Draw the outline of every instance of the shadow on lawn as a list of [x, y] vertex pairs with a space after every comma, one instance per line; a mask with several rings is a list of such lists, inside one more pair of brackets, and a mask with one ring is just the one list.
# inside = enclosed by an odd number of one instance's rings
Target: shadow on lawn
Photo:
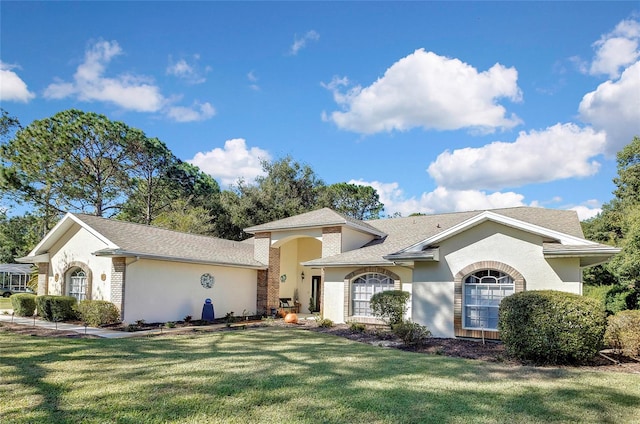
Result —
[[[8, 422], [112, 422], [127, 423], [150, 422], [324, 422], [328, 423], [359, 422], [496, 422], [584, 421], [586, 415], [596, 422], [620, 421], [620, 410], [640, 404], [640, 395], [625, 393], [622, 387], [608, 387], [606, 381], [583, 382], [573, 371], [563, 369], [519, 367], [411, 353], [353, 343], [338, 337], [281, 328], [263, 328], [255, 330], [213, 333], [209, 335], [113, 340], [51, 340], [35, 342], [26, 338], [17, 338], [14, 348], [26, 352], [22, 361], [2, 353], [0, 364], [12, 370], [10, 382], [28, 388], [43, 400], [28, 411], [8, 411], [5, 416]], [[91, 386], [96, 381], [103, 381], [102, 387]]]

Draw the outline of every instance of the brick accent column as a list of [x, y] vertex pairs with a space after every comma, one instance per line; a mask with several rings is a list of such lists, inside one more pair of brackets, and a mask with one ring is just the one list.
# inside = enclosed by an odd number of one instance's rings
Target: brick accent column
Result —
[[268, 270], [257, 270], [257, 304], [256, 306], [258, 315], [264, 313], [265, 315], [269, 313], [268, 306]]
[[38, 271], [38, 280], [37, 295], [41, 296], [48, 294], [48, 279], [49, 263], [37, 263]]
[[270, 309], [279, 307], [279, 297], [280, 275], [280, 248], [269, 248], [269, 263], [267, 289], [267, 308]]
[[339, 225], [334, 227], [327, 227], [323, 228], [322, 243], [322, 256], [323, 258], [331, 256], [342, 253], [342, 229]]
[[122, 320], [124, 317], [125, 284], [126, 280], [126, 258], [112, 258], [110, 294], [110, 300], [120, 310], [121, 318]]

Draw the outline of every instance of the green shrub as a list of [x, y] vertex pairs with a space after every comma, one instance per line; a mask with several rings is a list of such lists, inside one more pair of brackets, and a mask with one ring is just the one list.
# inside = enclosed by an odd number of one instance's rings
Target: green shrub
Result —
[[389, 290], [374, 294], [370, 300], [370, 307], [374, 316], [380, 319], [386, 324], [392, 327], [397, 324], [402, 323], [407, 310], [407, 303], [410, 297], [410, 293], [400, 290]]
[[605, 335], [605, 343], [621, 354], [632, 357], [636, 357], [640, 356], [640, 310], [625, 310], [608, 317], [608, 323]]
[[15, 315], [23, 317], [32, 316], [34, 315], [36, 308], [36, 295], [27, 293], [19, 293], [11, 296], [11, 302]]
[[583, 285], [583, 296], [594, 299], [600, 302], [604, 309], [605, 306], [605, 302], [607, 294], [612, 287], [611, 285], [603, 285], [593, 286]]
[[334, 326], [334, 322], [332, 320], [325, 318], [318, 320], [318, 326], [321, 327], [325, 328], [329, 328]]
[[83, 300], [78, 305], [79, 318], [89, 326], [97, 327], [101, 325], [120, 323], [120, 313], [117, 307], [113, 303], [102, 300]]
[[427, 327], [409, 320], [406, 320], [393, 326], [393, 333], [403, 340], [404, 346], [422, 346], [431, 335], [431, 333]]
[[356, 322], [350, 322], [349, 325], [349, 329], [353, 332], [361, 333], [365, 331], [366, 327], [364, 324]]
[[63, 321], [72, 320], [77, 318], [76, 308], [77, 304], [76, 298], [69, 296], [62, 296], [44, 295], [36, 297], [36, 304], [39, 316], [43, 319], [49, 321]]
[[636, 309], [638, 308], [638, 293], [635, 289], [616, 285], [618, 286], [612, 286], [605, 296], [605, 308], [608, 313], [613, 314], [623, 310]]
[[546, 290], [544, 291], [527, 291], [508, 296], [501, 301], [499, 312], [499, 325], [500, 336], [508, 353], [515, 357], [540, 363], [554, 364], [583, 362], [595, 356], [601, 347], [606, 326], [606, 315], [598, 301], [579, 295], [556, 291]]

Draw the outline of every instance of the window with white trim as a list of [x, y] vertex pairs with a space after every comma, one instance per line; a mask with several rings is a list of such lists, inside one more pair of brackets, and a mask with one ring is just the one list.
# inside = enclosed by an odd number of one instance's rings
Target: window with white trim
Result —
[[87, 277], [85, 272], [81, 269], [77, 269], [70, 274], [68, 295], [74, 297], [80, 301], [86, 299], [87, 283]]
[[498, 311], [501, 300], [515, 292], [515, 287], [513, 278], [502, 272], [495, 270], [480, 270], [466, 277], [464, 281], [463, 314], [464, 322], [463, 327], [467, 329], [482, 329], [492, 331], [498, 331]]
[[353, 280], [351, 286], [352, 312], [352, 316], [373, 317], [370, 307], [370, 299], [374, 294], [385, 291], [394, 289], [394, 280], [388, 276], [378, 273], [368, 273], [359, 276]]

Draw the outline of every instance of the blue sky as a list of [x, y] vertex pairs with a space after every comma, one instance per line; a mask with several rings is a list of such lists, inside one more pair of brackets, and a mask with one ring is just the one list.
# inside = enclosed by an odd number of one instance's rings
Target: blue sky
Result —
[[388, 214], [433, 213], [526, 205], [577, 210], [582, 219], [595, 215], [612, 197], [616, 172], [615, 153], [640, 133], [640, 6], [635, 2], [22, 2], [1, 1], [0, 105], [25, 125], [71, 107], [101, 113], [162, 139], [179, 158], [196, 164], [226, 188], [240, 177], [250, 181], [261, 172], [260, 159], [277, 159], [287, 155], [310, 166], [327, 183], [348, 182], [375, 186]]

